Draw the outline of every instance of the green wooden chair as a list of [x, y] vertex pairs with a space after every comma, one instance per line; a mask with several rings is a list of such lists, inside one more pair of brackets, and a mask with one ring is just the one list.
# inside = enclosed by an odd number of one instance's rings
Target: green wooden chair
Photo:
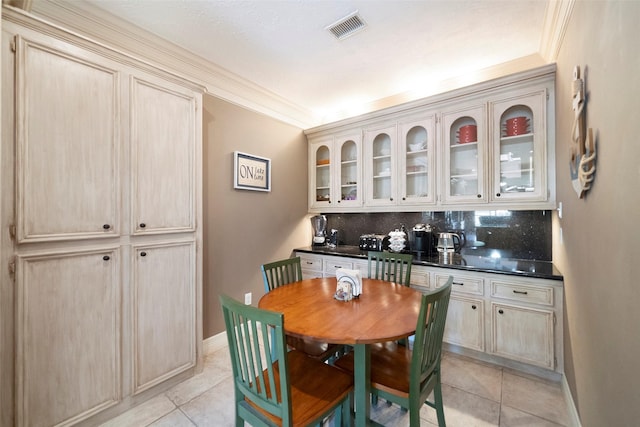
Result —
[[[439, 427], [445, 427], [441, 385], [441, 358], [443, 337], [453, 277], [451, 275], [445, 285], [434, 292], [422, 296], [421, 307], [416, 328], [413, 350], [392, 342], [372, 345], [371, 352], [371, 369], [370, 376], [372, 397], [380, 397], [408, 409], [410, 418], [410, 427], [420, 426], [420, 409], [424, 403], [436, 409]], [[348, 354], [337, 360], [335, 366], [353, 374], [353, 354]], [[426, 401], [432, 390], [434, 394], [434, 402]]]
[[[335, 413], [336, 425], [351, 425], [350, 409], [353, 386], [353, 376], [322, 362], [315, 360], [296, 350], [287, 351], [284, 330], [284, 315], [243, 304], [225, 295], [219, 296], [224, 318], [233, 372], [236, 414], [236, 427], [244, 426], [245, 421], [253, 426], [319, 426], [325, 418]], [[269, 328], [275, 329], [275, 339], [269, 340]], [[275, 352], [276, 360], [270, 355]]]
[[413, 254], [405, 254], [385, 252], [380, 252], [370, 251], [368, 254], [368, 277], [402, 284], [406, 286], [410, 286], [410, 277], [413, 258]]
[[[299, 256], [261, 265], [261, 269], [266, 293], [276, 288], [302, 279], [301, 260]], [[287, 344], [291, 347], [303, 352], [313, 358], [323, 361], [333, 362], [337, 356], [343, 352], [343, 346], [339, 345], [316, 341], [309, 339], [298, 338], [287, 335]]]

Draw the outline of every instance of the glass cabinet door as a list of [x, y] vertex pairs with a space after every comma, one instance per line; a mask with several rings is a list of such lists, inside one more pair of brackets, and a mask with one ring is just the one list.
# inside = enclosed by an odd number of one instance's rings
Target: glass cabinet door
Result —
[[484, 163], [486, 146], [485, 139], [485, 131], [486, 115], [484, 105], [476, 108], [443, 114], [443, 135], [444, 177], [442, 189], [443, 202], [451, 204], [478, 203], [485, 203], [487, 199], [484, 180]]
[[314, 143], [309, 145], [310, 171], [312, 175], [310, 182], [309, 196], [311, 200], [309, 204], [311, 208], [324, 208], [330, 206], [332, 195], [331, 191], [332, 185], [331, 160], [332, 146], [332, 139]]
[[536, 93], [492, 103], [493, 127], [492, 132], [494, 148], [493, 189], [491, 196], [491, 202], [522, 200], [546, 200], [546, 165], [544, 161], [545, 156], [546, 138], [544, 134], [544, 102], [546, 98], [545, 91], [541, 91]]
[[336, 202], [341, 207], [346, 207], [361, 206], [363, 203], [363, 196], [361, 193], [361, 183], [362, 179], [361, 166], [361, 136], [357, 134], [340, 137], [336, 137], [335, 142], [335, 152], [338, 157], [335, 162], [337, 166], [335, 170], [336, 174], [334, 181], [340, 187], [335, 190], [338, 195]]
[[369, 130], [365, 132], [366, 164], [367, 195], [366, 199], [369, 206], [377, 206], [394, 205], [396, 201], [396, 125], [381, 129]]
[[435, 116], [430, 116], [425, 119], [400, 123], [400, 138], [398, 158], [399, 162], [399, 204], [435, 203], [435, 187], [436, 183], [435, 174]]

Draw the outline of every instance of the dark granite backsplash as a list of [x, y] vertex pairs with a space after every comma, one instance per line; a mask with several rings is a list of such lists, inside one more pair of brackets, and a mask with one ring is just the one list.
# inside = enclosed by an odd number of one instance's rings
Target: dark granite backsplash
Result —
[[327, 214], [327, 229], [338, 229], [339, 245], [358, 245], [360, 234], [387, 234], [403, 225], [410, 231], [416, 223], [427, 223], [436, 227], [437, 231], [445, 231], [464, 232], [466, 243], [462, 250], [462, 254], [472, 255], [489, 256], [496, 251], [502, 257], [530, 260], [552, 261], [551, 211], [449, 211], [443, 212], [360, 213], [346, 214]]

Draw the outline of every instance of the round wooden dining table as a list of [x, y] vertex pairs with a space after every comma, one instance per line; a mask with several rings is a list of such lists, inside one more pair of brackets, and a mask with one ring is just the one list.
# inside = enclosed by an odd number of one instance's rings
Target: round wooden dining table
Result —
[[370, 400], [370, 344], [394, 340], [406, 337], [414, 333], [421, 303], [421, 293], [403, 285], [375, 279], [362, 279], [362, 294], [357, 298], [347, 301], [340, 301], [334, 298], [337, 282], [335, 277], [307, 279], [281, 286], [265, 294], [259, 301], [259, 308], [284, 313], [284, 330], [288, 335], [331, 343], [352, 345], [354, 349], [354, 372], [355, 426], [369, 426]]

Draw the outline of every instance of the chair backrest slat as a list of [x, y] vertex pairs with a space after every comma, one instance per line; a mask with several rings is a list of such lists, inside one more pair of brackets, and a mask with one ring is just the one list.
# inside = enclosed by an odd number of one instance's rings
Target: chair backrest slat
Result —
[[368, 254], [368, 277], [398, 283], [406, 286], [410, 286], [410, 277], [413, 258], [413, 254], [406, 254], [370, 251]]
[[265, 293], [280, 286], [297, 281], [302, 280], [302, 276], [301, 261], [299, 257], [295, 257], [262, 265], [261, 267], [265, 289]]

